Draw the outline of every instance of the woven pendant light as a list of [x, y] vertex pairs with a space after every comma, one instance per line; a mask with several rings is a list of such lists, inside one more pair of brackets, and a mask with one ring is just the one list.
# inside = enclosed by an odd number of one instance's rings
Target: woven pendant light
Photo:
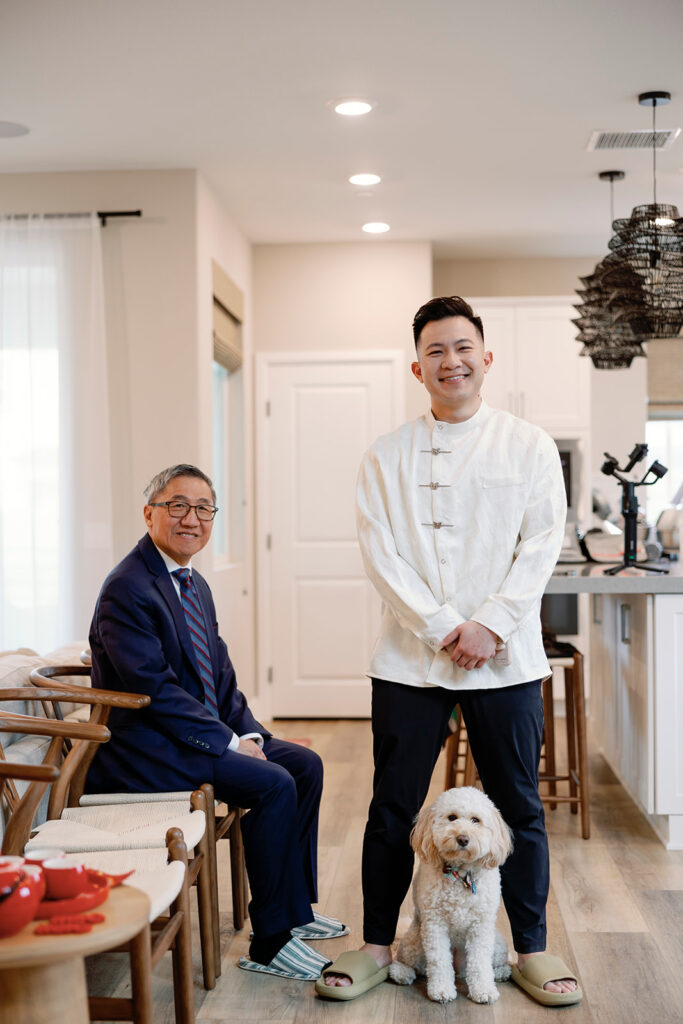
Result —
[[[670, 93], [658, 91], [639, 94], [639, 104], [652, 106], [653, 197], [653, 203], [635, 206], [629, 219], [618, 219], [613, 222], [614, 235], [608, 244], [614, 258], [613, 266], [627, 267], [640, 278], [642, 293], [642, 313], [649, 325], [646, 338], [668, 338], [677, 336], [683, 324], [683, 221], [676, 206], [657, 203], [656, 166], [656, 107], [670, 102]], [[625, 303], [630, 315], [636, 316], [635, 303]]]
[[[583, 288], [576, 290], [581, 302], [575, 306], [579, 315], [573, 322], [578, 328], [577, 341], [584, 343], [580, 354], [591, 358], [595, 367], [601, 369], [614, 369], [629, 366], [635, 357], [645, 355], [640, 342], [644, 336], [640, 331], [645, 326], [651, 326], [642, 317], [637, 321], [623, 315], [623, 302], [640, 309], [642, 302], [641, 278], [631, 269], [613, 256], [608, 256], [596, 266], [592, 274], [580, 278]], [[613, 200], [613, 182], [624, 178], [624, 171], [605, 171], [600, 173], [599, 178], [610, 182], [610, 222], [614, 221]]]

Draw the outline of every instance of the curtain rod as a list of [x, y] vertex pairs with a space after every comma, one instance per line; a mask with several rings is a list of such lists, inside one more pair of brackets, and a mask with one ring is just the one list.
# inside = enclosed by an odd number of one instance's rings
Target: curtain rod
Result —
[[[132, 217], [141, 217], [143, 211], [139, 208], [138, 210], [118, 211], [96, 211], [97, 215], [100, 219], [102, 227], [105, 227], [109, 218]], [[33, 216], [42, 216], [48, 219], [57, 219], [61, 217], [78, 217], [87, 216], [87, 213], [48, 213], [39, 215], [29, 214], [13, 214], [7, 215], [12, 219], [28, 219]]]

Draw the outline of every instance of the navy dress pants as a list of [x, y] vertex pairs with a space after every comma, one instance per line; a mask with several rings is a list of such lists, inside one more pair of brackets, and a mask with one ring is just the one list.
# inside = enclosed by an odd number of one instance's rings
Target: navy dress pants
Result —
[[546, 926], [545, 913], [549, 884], [549, 859], [543, 807], [538, 794], [538, 774], [543, 728], [543, 706], [540, 680], [494, 690], [448, 690], [438, 687], [414, 687], [373, 678], [372, 687], [373, 754], [375, 766], [373, 792], [363, 844], [364, 941], [386, 946], [394, 941], [400, 907], [411, 883], [414, 857], [408, 841], [413, 822], [425, 799], [435, 764], [448, 731], [448, 720], [456, 703], [462, 712], [473, 754], [484, 790], [500, 811], [514, 833], [514, 851], [501, 869], [502, 895], [518, 954], [545, 950]]
[[322, 788], [323, 770], [321, 760], [315, 752], [302, 746], [271, 737], [263, 743], [267, 761], [231, 752], [211, 760], [214, 767], [213, 784], [217, 798], [249, 810], [241, 818], [246, 864], [252, 897], [249, 906], [249, 914], [255, 937], [264, 938], [310, 922], [313, 918], [311, 904], [317, 901], [317, 846], [318, 814]]

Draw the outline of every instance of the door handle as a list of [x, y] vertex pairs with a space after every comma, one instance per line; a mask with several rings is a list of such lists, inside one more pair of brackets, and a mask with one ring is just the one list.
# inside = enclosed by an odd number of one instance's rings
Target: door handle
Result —
[[621, 621], [620, 625], [621, 637], [620, 635], [621, 642], [627, 645], [631, 645], [631, 632], [630, 628], [631, 624], [631, 606], [628, 604], [620, 604], [620, 617]]
[[595, 594], [593, 596], [593, 610], [592, 621], [594, 625], [602, 625], [602, 620], [599, 613], [599, 610], [601, 602], [601, 595]]

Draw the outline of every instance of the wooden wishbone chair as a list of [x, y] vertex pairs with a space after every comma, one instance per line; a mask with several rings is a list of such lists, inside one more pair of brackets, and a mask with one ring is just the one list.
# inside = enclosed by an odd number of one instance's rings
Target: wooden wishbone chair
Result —
[[[242, 836], [240, 825], [241, 809], [215, 800], [213, 788], [208, 782], [198, 787], [206, 796], [208, 853], [211, 863], [211, 894], [216, 976], [221, 975], [220, 941], [220, 916], [218, 896], [217, 863], [217, 842], [222, 839], [227, 839], [229, 843], [233, 919], [234, 930], [241, 930], [247, 915], [248, 891]], [[147, 802], [167, 805], [172, 801], [187, 802], [191, 796], [190, 791], [130, 793], [82, 794], [86, 775], [96, 749], [79, 772], [70, 790], [69, 804], [85, 807], [106, 804]], [[80, 658], [83, 664], [78, 666], [50, 666], [34, 670], [31, 677], [35, 685], [46, 686], [55, 685], [52, 680], [60, 678], [59, 686], [75, 686], [63, 682], [63, 676], [90, 676], [90, 651], [81, 652]], [[123, 696], [121, 691], [98, 691]]]
[[[229, 843], [233, 919], [233, 927], [237, 931], [243, 927], [247, 912], [249, 895], [240, 822], [243, 809], [216, 799], [211, 785], [207, 783], [199, 787], [206, 792], [208, 813], [207, 828], [212, 839], [210, 843], [213, 859], [213, 876], [215, 880], [215, 946], [218, 956], [216, 971], [218, 977], [221, 973], [220, 956], [220, 936], [216, 852], [216, 843], [222, 839], [227, 839]], [[122, 800], [129, 798], [132, 794], [110, 794], [94, 795], [90, 794], [81, 798], [83, 804], [94, 803], [102, 797], [115, 798]], [[165, 799], [186, 799], [189, 794], [185, 792], [146, 794], [148, 798]], [[90, 669], [92, 662], [90, 648], [85, 648], [79, 655], [82, 665]]]
[[[170, 827], [165, 836], [164, 848], [155, 847], [81, 853], [77, 859], [84, 860], [88, 866], [116, 874], [133, 870], [135, 874], [128, 883], [145, 892], [150, 902], [149, 921], [137, 936], [120, 948], [129, 953], [131, 969], [132, 999], [90, 998], [90, 1015], [92, 1020], [130, 1020], [138, 1024], [153, 1024], [151, 970], [167, 950], [172, 953], [176, 1024], [194, 1024], [194, 1012], [188, 858], [182, 830]], [[38, 766], [18, 765], [16, 772], [8, 761], [0, 761], [0, 784], [9, 779], [30, 779], [30, 785], [9, 816], [2, 852], [22, 854], [32, 825], [27, 810], [35, 810], [52, 778], [59, 782], [62, 769], [50, 759], [61, 757], [63, 737], [67, 736], [76, 741], [103, 742], [110, 737], [109, 731], [100, 724], [74, 722], [5, 713], [0, 718], [0, 732], [46, 735], [52, 738], [42, 764]], [[33, 688], [3, 691], [3, 700], [36, 699], [37, 695]], [[46, 700], [75, 700], [74, 695], [59, 691], [44, 691], [39, 695]], [[162, 913], [168, 906], [169, 914]]]
[[[42, 767], [58, 767], [62, 759], [64, 738], [69, 738], [76, 741], [74, 761], [84, 748], [82, 744], [106, 742], [110, 737], [109, 729], [97, 722], [83, 723], [40, 718], [7, 712], [0, 713], [0, 733], [35, 735], [49, 737], [50, 741], [42, 763]], [[2, 853], [21, 855], [37, 809], [50, 783], [45, 779], [35, 779], [21, 797], [13, 783], [15, 776], [7, 781], [3, 796], [9, 814], [2, 841]], [[36, 700], [39, 692], [33, 687], [21, 687], [2, 690], [2, 702]], [[69, 700], [71, 695], [54, 689], [40, 692], [40, 701], [54, 701]], [[7, 764], [4, 756], [0, 764]]]
[[[182, 800], [145, 800], [147, 794], [126, 794], [127, 800], [109, 800], [109, 794], [102, 794], [99, 801], [79, 801], [85, 780], [85, 775], [95, 753], [96, 748], [84, 754], [78, 763], [71, 763], [75, 755], [73, 750], [66, 755], [58, 790], [54, 786], [48, 808], [48, 821], [38, 829], [38, 836], [30, 840], [29, 846], [49, 844], [76, 853], [102, 850], [164, 847], [167, 830], [174, 827], [181, 829], [192, 858], [189, 863], [189, 882], [197, 887], [204, 988], [213, 989], [220, 969], [220, 956], [216, 941], [218, 930], [215, 843], [212, 839], [212, 819], [206, 810], [212, 803], [213, 794], [200, 789], [181, 795]], [[111, 707], [137, 708], [149, 705], [149, 698], [145, 696], [79, 686], [59, 681], [60, 690], [68, 692], [72, 702], [94, 703], [107, 722]], [[90, 671], [82, 666], [48, 666], [33, 670], [30, 678], [39, 689], [56, 685], [53, 681], [58, 676], [88, 675]]]
[[[240, 822], [243, 809], [216, 799], [213, 788], [208, 782], [199, 786], [206, 793], [208, 814], [207, 829], [211, 838], [210, 847], [212, 853], [215, 901], [215, 946], [218, 958], [216, 972], [219, 977], [221, 971], [220, 958], [220, 939], [216, 850], [218, 840], [227, 839], [229, 844], [233, 922], [234, 929], [238, 931], [242, 928], [247, 915], [248, 899], [248, 887]], [[82, 805], [91, 805], [105, 799], [110, 803], [115, 799], [124, 802], [137, 794], [88, 794], [79, 798]], [[186, 790], [166, 793], [145, 793], [145, 799], [156, 800], [186, 800], [190, 794]], [[89, 673], [92, 661], [90, 648], [80, 651], [80, 660]], [[53, 673], [45, 673], [47, 679], [53, 678]], [[80, 670], [72, 674], [82, 675], [87, 674]]]

